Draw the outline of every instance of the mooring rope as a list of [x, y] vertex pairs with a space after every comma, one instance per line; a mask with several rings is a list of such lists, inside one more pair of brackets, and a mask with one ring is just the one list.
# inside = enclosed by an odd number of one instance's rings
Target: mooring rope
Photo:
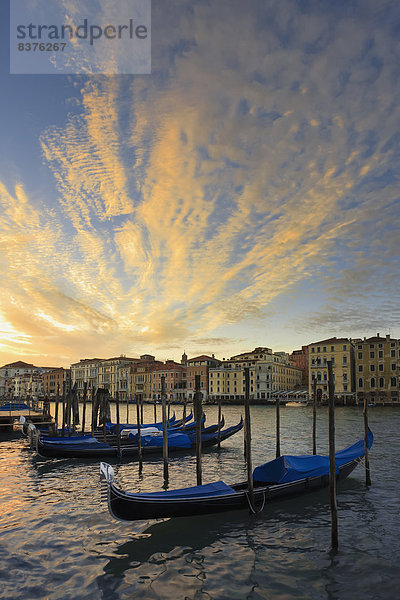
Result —
[[265, 490], [263, 493], [263, 502], [261, 508], [257, 510], [255, 508], [252, 504], [252, 503], [249, 497], [249, 493], [246, 491], [245, 493], [249, 508], [252, 514], [258, 514], [262, 512], [265, 506], [265, 500], [266, 502], [265, 494]]

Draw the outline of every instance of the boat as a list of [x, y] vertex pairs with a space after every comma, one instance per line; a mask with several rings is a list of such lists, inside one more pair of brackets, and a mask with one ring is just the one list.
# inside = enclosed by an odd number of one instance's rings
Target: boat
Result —
[[[115, 484], [114, 470], [108, 463], [100, 462], [100, 476], [106, 480], [108, 491], [108, 504], [111, 515], [118, 520], [134, 521], [140, 520], [179, 517], [224, 512], [248, 508], [255, 512], [263, 509], [266, 504], [286, 497], [299, 495], [326, 487], [329, 483], [329, 457], [320, 455], [289, 456], [285, 455], [268, 462], [254, 469], [253, 474], [253, 499], [250, 498], [248, 482], [230, 485], [222, 481], [218, 481], [198, 486], [155, 492], [143, 492], [137, 493], [124, 491]], [[346, 478], [362, 460], [365, 450], [364, 437], [354, 444], [335, 454], [335, 465], [336, 477], [340, 481]], [[372, 447], [373, 435], [369, 430], [368, 437], [368, 447]]]
[[[106, 441], [100, 437], [82, 436], [66, 437], [62, 438], [58, 437], [36, 436], [36, 449], [38, 454], [45, 458], [94, 458], [101, 459], [109, 457], [121, 458], [138, 456], [138, 447], [137, 434], [130, 433], [125, 437], [121, 437], [119, 446], [116, 436], [106, 436]], [[196, 433], [176, 432], [168, 435], [168, 453], [187, 452], [196, 448]], [[213, 432], [202, 430], [202, 446], [211, 447], [231, 437], [243, 428], [243, 418], [238, 424], [224, 429], [217, 430]], [[163, 453], [163, 437], [162, 432], [147, 434], [141, 434], [141, 447], [143, 456]]]
[[307, 402], [299, 401], [289, 401], [285, 403], [286, 408], [287, 407], [305, 407], [307, 406]]

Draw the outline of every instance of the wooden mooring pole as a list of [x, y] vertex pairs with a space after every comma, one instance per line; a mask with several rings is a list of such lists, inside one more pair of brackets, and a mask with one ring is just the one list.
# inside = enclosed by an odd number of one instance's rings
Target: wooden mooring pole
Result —
[[66, 406], [67, 413], [67, 417], [66, 422], [67, 420], [68, 437], [72, 436], [71, 435], [71, 422], [72, 402], [72, 390], [69, 390], [67, 397], [67, 408]]
[[276, 402], [276, 458], [280, 458], [280, 397], [281, 396], [277, 395]]
[[182, 419], [183, 421], [182, 428], [184, 432], [186, 424], [187, 404], [187, 400], [186, 395], [184, 399], [183, 410], [183, 414]]
[[153, 407], [154, 417], [154, 422], [156, 425], [157, 421], [157, 408], [156, 397], [154, 394], [154, 403]]
[[129, 403], [132, 399], [133, 398], [129, 395], [127, 395], [126, 404], [126, 423], [129, 424]]
[[221, 428], [221, 424], [220, 426], [222, 416], [222, 412], [221, 399], [222, 398], [218, 397], [218, 431], [217, 435], [218, 445], [217, 443], [218, 449], [220, 449], [221, 439], [221, 434], [220, 436]]
[[364, 438], [365, 460], [365, 466], [366, 486], [372, 485], [371, 484], [370, 472], [369, 459], [368, 436], [369, 429], [368, 422], [368, 400], [366, 395], [364, 399], [363, 418], [364, 416]]
[[244, 399], [245, 409], [245, 420], [246, 442], [245, 446], [246, 448], [246, 462], [247, 470], [248, 492], [249, 503], [252, 511], [254, 510], [254, 501], [253, 478], [252, 464], [251, 447], [251, 428], [250, 405], [250, 378], [249, 367], [244, 367], [245, 389], [245, 395]]
[[120, 412], [119, 397], [119, 393], [120, 392], [116, 391], [116, 399], [115, 397], [116, 405], [116, 414], [117, 434], [117, 443], [118, 457], [121, 458], [121, 439], [120, 418]]
[[165, 380], [165, 376], [161, 376], [161, 388], [162, 410], [162, 418], [163, 440], [163, 451], [164, 481], [164, 485], [167, 485], [169, 477], [168, 468], [168, 437], [167, 426], [166, 403]]
[[55, 436], [58, 436], [58, 415], [59, 411], [60, 391], [60, 386], [61, 385], [57, 384], [57, 393], [55, 401], [55, 418], [54, 416], [55, 423]]
[[138, 452], [139, 470], [141, 473], [143, 463], [142, 460], [142, 453], [141, 434], [140, 409], [139, 398], [138, 394], [135, 394], [136, 404], [136, 411], [137, 425], [138, 447]]
[[195, 375], [195, 408], [196, 430], [196, 465], [197, 485], [202, 485], [202, 455], [201, 457], [202, 449], [201, 429], [202, 411], [202, 395], [200, 389], [200, 375]]
[[91, 417], [91, 436], [93, 439], [94, 435], [95, 429], [97, 425], [96, 420], [97, 422], [97, 406], [98, 408], [97, 400], [97, 396], [96, 391], [94, 385], [92, 386], [91, 395], [92, 412]]
[[66, 384], [64, 381], [63, 385], [62, 396], [62, 430], [61, 434], [63, 438], [65, 434], [66, 412], [65, 410], [66, 406]]
[[335, 399], [335, 386], [333, 376], [333, 372], [332, 361], [327, 361], [328, 375], [329, 403], [329, 486], [330, 496], [331, 518], [331, 544], [333, 549], [338, 549], [338, 521], [337, 510], [336, 487], [336, 474], [335, 451], [335, 421], [334, 417]]
[[316, 390], [317, 380], [318, 379], [314, 378], [313, 385], [313, 416], [312, 435], [313, 455], [316, 455], [317, 452], [316, 447], [316, 416], [317, 412], [316, 409], [317, 405]]
[[85, 428], [86, 412], [87, 392], [87, 383], [85, 380], [84, 384], [83, 397], [83, 402], [82, 421], [82, 435], [86, 434], [85, 433]]

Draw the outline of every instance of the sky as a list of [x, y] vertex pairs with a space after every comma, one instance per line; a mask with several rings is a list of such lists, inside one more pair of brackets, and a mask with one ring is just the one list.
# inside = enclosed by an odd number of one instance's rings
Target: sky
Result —
[[67, 366], [83, 358], [151, 354], [162, 360], [207, 354], [223, 358], [261, 346], [287, 352], [332, 336], [354, 338], [389, 333], [399, 339], [400, 95], [400, 3], [386, 0], [167, 0], [152, 0], [150, 75], [11, 75], [9, 57], [9, 1], [0, 0], [0, 216], [0, 364], [20, 360], [42, 366]]

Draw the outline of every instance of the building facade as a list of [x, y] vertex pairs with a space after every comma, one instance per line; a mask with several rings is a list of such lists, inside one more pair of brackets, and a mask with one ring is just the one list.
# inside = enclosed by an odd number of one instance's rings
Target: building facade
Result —
[[389, 334], [382, 338], [378, 333], [375, 337], [365, 338], [362, 340], [355, 340], [355, 362], [357, 403], [363, 403], [365, 397], [369, 403], [399, 403], [400, 399], [399, 390], [400, 368], [400, 340], [391, 338]]
[[54, 399], [57, 395], [62, 396], [64, 389], [66, 394], [71, 388], [71, 374], [70, 369], [59, 368], [55, 368], [43, 373], [42, 377], [43, 385], [43, 395]]
[[296, 367], [300, 369], [302, 373], [302, 379], [301, 384], [304, 389], [308, 390], [309, 384], [308, 354], [308, 346], [302, 346], [301, 350], [294, 350], [291, 354], [289, 358], [291, 364]]
[[[192, 400], [194, 396], [195, 386], [195, 377], [196, 375], [200, 376], [200, 390], [203, 395], [203, 401], [207, 401], [209, 394], [209, 372], [210, 368], [216, 367], [221, 364], [220, 360], [216, 359], [214, 355], [210, 356], [202, 355], [186, 360], [187, 368], [187, 399]], [[184, 356], [183, 354], [182, 361]]]
[[167, 360], [166, 362], [155, 367], [151, 374], [151, 392], [153, 400], [161, 400], [161, 377], [165, 376], [165, 386], [167, 401], [183, 403], [186, 398], [186, 366], [171, 360]]
[[354, 343], [349, 338], [338, 338], [334, 337], [308, 345], [309, 376], [309, 393], [311, 397], [314, 379], [316, 383], [317, 394], [324, 400], [327, 400], [329, 395], [328, 384], [328, 361], [332, 361], [332, 366], [335, 388], [335, 395], [337, 399], [341, 399], [345, 403], [356, 403], [355, 388], [355, 354]]
[[[0, 397], [4, 397], [6, 389], [6, 382], [12, 379], [17, 376], [25, 374], [31, 374], [37, 372], [38, 369], [39, 368], [31, 364], [21, 361], [17, 361], [12, 363], [7, 364], [0, 368]], [[10, 390], [13, 390], [13, 386], [7, 385], [8, 394], [10, 394]]]

